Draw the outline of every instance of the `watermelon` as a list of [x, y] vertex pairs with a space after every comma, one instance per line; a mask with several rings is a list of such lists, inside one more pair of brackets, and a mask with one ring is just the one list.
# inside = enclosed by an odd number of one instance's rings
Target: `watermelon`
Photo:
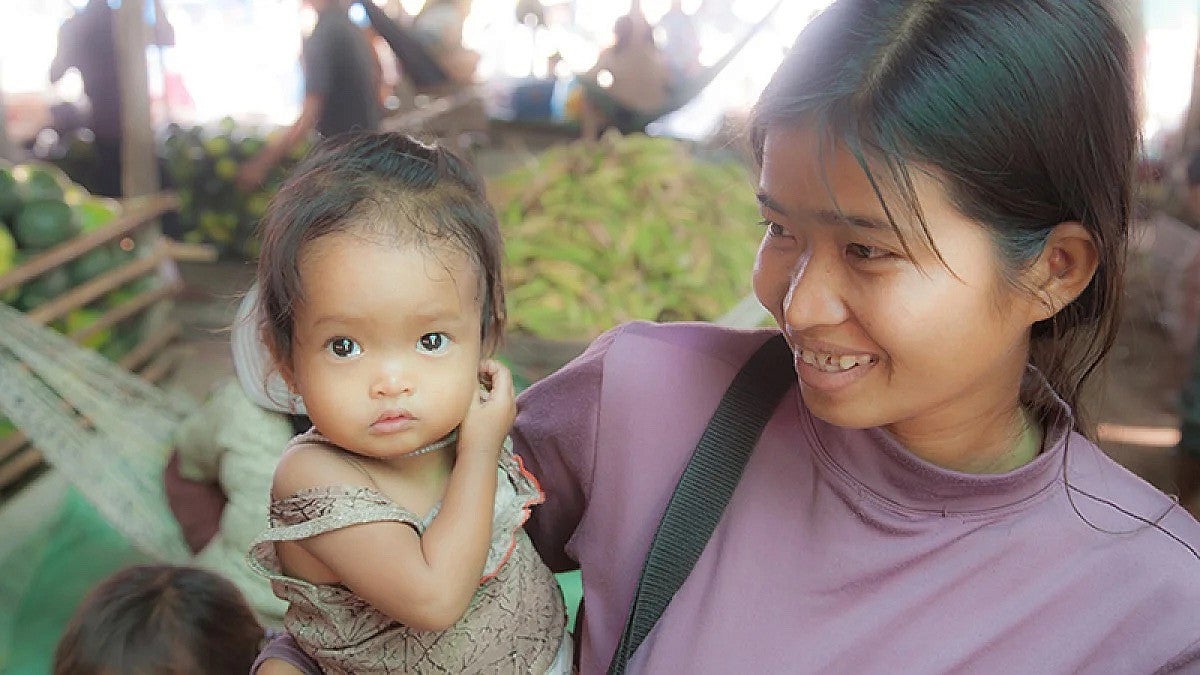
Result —
[[19, 165], [13, 169], [13, 176], [18, 183], [21, 195], [26, 202], [46, 200], [62, 200], [64, 196], [64, 185], [70, 183], [63, 173], [55, 167], [36, 163], [28, 163]]
[[120, 264], [119, 248], [114, 252], [115, 245], [100, 245], [66, 265], [73, 285], [78, 285], [97, 277], [114, 268]]
[[19, 309], [28, 312], [62, 295], [71, 288], [70, 276], [66, 268], [59, 266], [24, 284], [16, 304]]
[[22, 201], [17, 182], [9, 169], [0, 167], [0, 220], [5, 220], [9, 219], [17, 213], [22, 205]]
[[31, 249], [46, 249], [61, 243], [79, 234], [80, 228], [70, 207], [60, 200], [43, 200], [28, 201], [18, 213], [14, 222], [13, 232], [19, 247]]
[[81, 227], [82, 232], [87, 233], [100, 229], [114, 220], [120, 214], [120, 203], [114, 200], [100, 197], [87, 197], [74, 207], [74, 212]]

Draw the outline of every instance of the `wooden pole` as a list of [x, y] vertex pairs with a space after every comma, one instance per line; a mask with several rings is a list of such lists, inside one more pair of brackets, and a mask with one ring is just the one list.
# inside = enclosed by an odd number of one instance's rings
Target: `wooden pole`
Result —
[[[153, 124], [149, 96], [146, 54], [151, 32], [145, 19], [147, 0], [123, 0], [116, 18], [117, 57], [122, 107], [122, 190], [126, 199], [136, 196], [156, 194], [160, 188]], [[142, 329], [147, 332], [155, 332], [171, 321], [172, 303], [164, 300], [147, 311], [142, 320]], [[161, 236], [160, 224], [156, 221], [138, 233], [136, 239], [145, 250], [154, 250]], [[162, 259], [160, 272], [164, 277], [176, 279], [180, 276], [173, 260]]]
[[0, 160], [6, 159], [12, 162], [15, 158], [15, 154], [11, 145], [7, 132], [6, 119], [6, 109], [4, 101], [3, 82], [0, 80]]
[[149, 97], [146, 55], [149, 30], [145, 20], [145, 0], [124, 0], [116, 14], [116, 31], [117, 55], [122, 111], [122, 189], [125, 197], [152, 194], [159, 190], [159, 184], [154, 136]]
[[1198, 42], [1193, 61], [1193, 78], [1189, 103], [1185, 118], [1183, 133], [1183, 145], [1181, 149], [1185, 157], [1195, 151], [1200, 144], [1200, 42]]

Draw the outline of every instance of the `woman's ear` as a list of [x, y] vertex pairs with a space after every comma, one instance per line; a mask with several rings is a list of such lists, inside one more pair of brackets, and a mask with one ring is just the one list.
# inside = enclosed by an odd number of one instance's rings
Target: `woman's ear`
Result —
[[1095, 241], [1090, 233], [1078, 221], [1066, 221], [1055, 226], [1047, 238], [1042, 251], [1032, 270], [1032, 278], [1037, 281], [1036, 293], [1040, 301], [1035, 321], [1049, 319], [1077, 298], [1088, 286], [1095, 274], [1099, 259]]

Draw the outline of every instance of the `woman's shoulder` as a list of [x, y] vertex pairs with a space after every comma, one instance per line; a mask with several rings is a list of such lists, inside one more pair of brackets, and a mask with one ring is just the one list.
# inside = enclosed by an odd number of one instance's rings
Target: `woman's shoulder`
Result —
[[597, 339], [597, 343], [604, 347], [605, 359], [656, 360], [668, 352], [683, 360], [707, 361], [712, 360], [720, 361], [736, 368], [740, 367], [759, 346], [778, 333], [778, 329], [738, 329], [700, 322], [657, 323], [638, 321], [624, 324]]
[[1130, 553], [1149, 564], [1182, 565], [1196, 573], [1190, 574], [1197, 592], [1200, 593], [1200, 524], [1178, 502], [1178, 498], [1165, 493], [1113, 459], [1094, 443], [1077, 433], [1072, 432], [1065, 448], [1068, 468], [1064, 487], [1072, 510], [1080, 523], [1098, 534], [1120, 533], [1136, 545], [1126, 547]]

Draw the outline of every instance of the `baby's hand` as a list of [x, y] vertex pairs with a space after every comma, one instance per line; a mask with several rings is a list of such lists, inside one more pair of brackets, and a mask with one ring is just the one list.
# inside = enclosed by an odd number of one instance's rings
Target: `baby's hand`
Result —
[[481, 380], [490, 383], [490, 390], [481, 392], [472, 403], [461, 426], [459, 441], [459, 453], [485, 453], [493, 460], [497, 457], [504, 440], [510, 430], [516, 415], [515, 397], [511, 374], [505, 366], [494, 360], [484, 360], [480, 366]]

